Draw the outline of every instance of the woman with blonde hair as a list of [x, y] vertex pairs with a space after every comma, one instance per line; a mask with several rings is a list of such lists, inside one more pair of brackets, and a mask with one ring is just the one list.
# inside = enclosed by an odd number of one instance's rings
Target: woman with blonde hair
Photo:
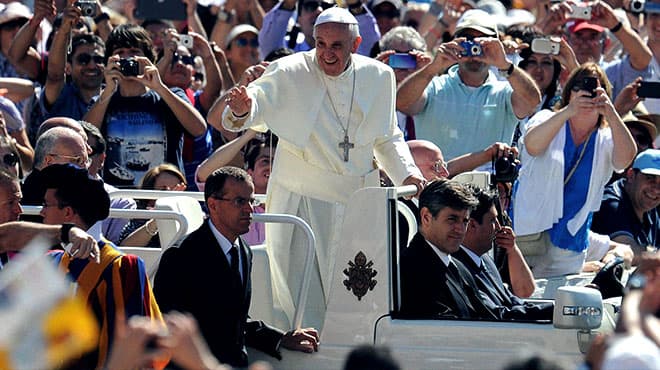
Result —
[[536, 278], [556, 276], [580, 272], [586, 256], [592, 213], [599, 209], [604, 188], [613, 171], [623, 171], [634, 157], [636, 152], [634, 140], [614, 108], [611, 98], [611, 86], [603, 70], [595, 63], [585, 63], [573, 71], [566, 83], [558, 110], [542, 110], [530, 119], [528, 132], [523, 136], [524, 148], [521, 154], [522, 166], [519, 179], [514, 190], [513, 207], [513, 221], [519, 244]]

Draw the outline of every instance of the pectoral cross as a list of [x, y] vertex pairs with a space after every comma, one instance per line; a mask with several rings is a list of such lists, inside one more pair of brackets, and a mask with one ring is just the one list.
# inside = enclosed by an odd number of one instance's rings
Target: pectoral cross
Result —
[[349, 150], [354, 148], [354, 143], [351, 143], [347, 134], [345, 134], [344, 139], [344, 140], [338, 144], [339, 147], [343, 149], [344, 155], [344, 161], [348, 163], [349, 157]]

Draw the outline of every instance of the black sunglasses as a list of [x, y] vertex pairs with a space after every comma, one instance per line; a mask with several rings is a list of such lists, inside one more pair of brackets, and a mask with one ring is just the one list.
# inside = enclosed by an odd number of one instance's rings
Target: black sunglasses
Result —
[[93, 55], [86, 53], [81, 53], [76, 56], [75, 60], [77, 64], [82, 65], [86, 65], [90, 63], [90, 61], [92, 61], [96, 64], [100, 64], [104, 65], [106, 61], [104, 56], [98, 55]]
[[180, 55], [178, 53], [174, 53], [173, 55], [172, 62], [173, 65], [180, 61], [184, 64], [189, 65], [194, 65], [194, 56], [190, 56]]
[[257, 38], [250, 39], [244, 38], [239, 38], [235, 40], [238, 47], [245, 47], [249, 45], [250, 46], [255, 48], [259, 47], [259, 42]]
[[19, 158], [18, 158], [17, 154], [13, 153], [8, 153], [3, 156], [3, 164], [4, 162], [7, 166], [11, 167], [15, 166], [18, 162]]

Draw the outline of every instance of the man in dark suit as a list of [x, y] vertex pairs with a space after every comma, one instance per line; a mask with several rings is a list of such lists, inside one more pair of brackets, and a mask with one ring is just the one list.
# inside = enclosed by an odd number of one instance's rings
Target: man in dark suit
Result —
[[506, 250], [508, 263], [512, 284], [518, 284], [522, 290], [533, 292], [535, 284], [533, 276], [522, 255], [515, 243], [515, 235], [510, 227], [501, 227], [498, 221], [498, 214], [495, 204], [499, 200], [496, 194], [482, 189], [476, 186], [468, 185], [478, 202], [478, 206], [471, 212], [466, 234], [463, 242], [458, 251], [452, 254], [454, 258], [461, 261], [473, 276], [480, 290], [495, 304], [504, 308], [500, 310], [503, 319], [518, 320], [552, 320], [554, 304], [548, 303], [537, 304], [525, 302], [515, 295], [505, 286], [493, 260], [487, 253], [493, 247], [493, 241]]
[[402, 303], [401, 314], [408, 317], [421, 318], [443, 317], [476, 318], [495, 320], [500, 318], [499, 314], [485, 304], [489, 299], [481, 294], [472, 276], [462, 263], [450, 256], [458, 250], [465, 234], [470, 212], [477, 205], [477, 201], [463, 185], [454, 181], [443, 179], [437, 179], [429, 184], [422, 192], [419, 199], [420, 221], [419, 231], [414, 237], [409, 246], [401, 255]]
[[197, 320], [203, 335], [213, 353], [221, 362], [237, 367], [244, 367], [248, 365], [246, 344], [280, 359], [279, 347], [308, 352], [316, 351], [318, 343], [318, 333], [313, 329], [300, 329], [285, 333], [258, 321], [253, 321], [248, 318], [251, 295], [251, 275], [252, 253], [249, 247], [239, 236], [249, 230], [254, 201], [254, 187], [251, 177], [243, 170], [233, 167], [224, 167], [209, 175], [205, 187], [205, 198], [209, 213], [209, 219], [200, 228], [189, 235], [178, 248], [170, 248], [163, 255], [155, 279], [154, 292], [163, 312], [174, 310], [191, 313]]

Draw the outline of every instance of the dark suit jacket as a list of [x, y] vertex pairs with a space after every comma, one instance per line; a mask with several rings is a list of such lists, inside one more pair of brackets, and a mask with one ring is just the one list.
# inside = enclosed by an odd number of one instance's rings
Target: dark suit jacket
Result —
[[461, 248], [458, 252], [452, 254], [453, 258], [460, 260], [470, 272], [474, 278], [480, 290], [488, 296], [495, 306], [501, 306], [501, 308], [495, 308], [501, 313], [501, 317], [505, 320], [552, 320], [554, 305], [550, 303], [543, 303], [537, 304], [525, 302], [515, 295], [505, 286], [491, 257], [487, 255], [482, 255], [481, 258], [483, 269], [481, 269], [467, 253]]
[[402, 301], [401, 312], [402, 316], [417, 318], [452, 317], [467, 318], [478, 318], [494, 320], [499, 318], [496, 313], [485, 305], [474, 280], [469, 272], [460, 261], [453, 260], [459, 272], [460, 280], [453, 277], [439, 257], [421, 234], [417, 233], [412, 240], [409, 247], [402, 251], [401, 256]]
[[237, 367], [247, 366], [246, 344], [280, 358], [277, 346], [283, 333], [260, 322], [249, 320], [248, 313], [251, 297], [251, 282], [252, 252], [245, 242], [240, 238], [242, 268], [245, 279], [243, 284], [239, 276], [232, 271], [226, 257], [206, 221], [199, 229], [189, 235], [178, 248], [170, 248], [163, 255], [154, 281], [154, 291], [158, 304], [163, 312], [174, 310], [191, 313], [198, 321], [200, 329], [212, 352], [221, 362]]

